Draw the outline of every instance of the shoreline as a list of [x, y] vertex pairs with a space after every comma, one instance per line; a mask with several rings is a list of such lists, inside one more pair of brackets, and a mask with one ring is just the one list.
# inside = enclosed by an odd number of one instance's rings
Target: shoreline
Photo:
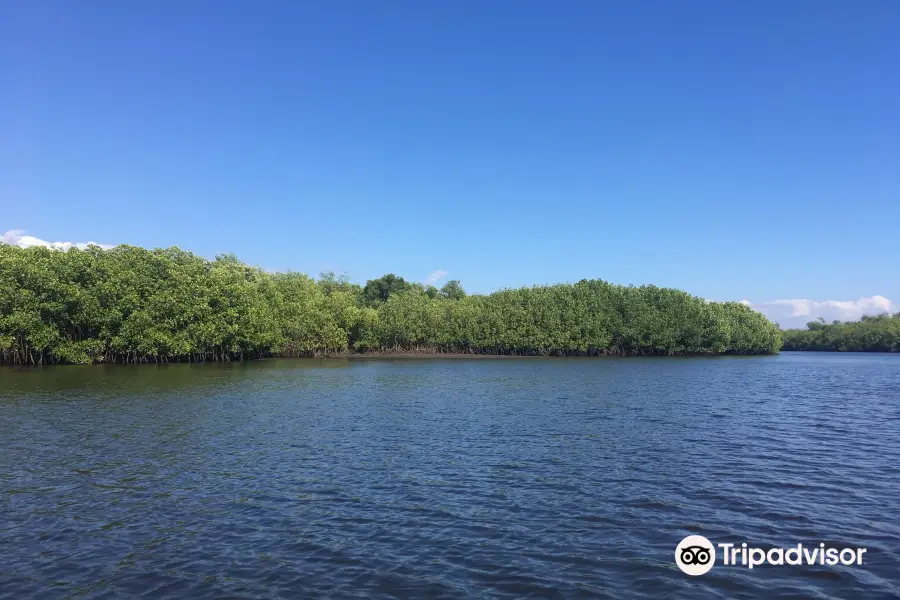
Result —
[[602, 353], [592, 354], [499, 354], [423, 351], [375, 351], [371, 352], [355, 352], [328, 354], [308, 357], [283, 357], [274, 356], [270, 358], [323, 358], [382, 359], [391, 358], [414, 359], [418, 358], [429, 359], [438, 359], [442, 358], [455, 359], [554, 359], [577, 358], [709, 358], [728, 356], [743, 356], [754, 357], [775, 356], [779, 353], [738, 354], [733, 353], [708, 354], [704, 353], [684, 354], [606, 354]]
[[511, 360], [534, 359], [639, 359], [742, 358], [756, 358], [773, 357], [783, 354], [830, 354], [834, 355], [861, 354], [896, 355], [896, 352], [807, 350], [791, 349], [769, 354], [653, 354], [631, 355], [624, 354], [566, 355], [485, 354], [424, 351], [415, 352], [405, 351], [352, 352], [296, 356], [268, 356], [253, 358], [227, 360], [187, 361], [140, 361], [132, 363], [110, 362], [76, 363], [50, 363], [30, 365], [14, 364], [0, 364], [0, 373], [6, 368], [12, 370], [27, 370], [54, 367], [144, 366], [193, 365], [218, 365], [263, 363], [267, 361], [330, 361], [351, 360], [436, 360], [440, 359], [457, 360]]
[[441, 358], [458, 359], [504, 359], [527, 358], [573, 358], [573, 356], [530, 355], [496, 354], [456, 353], [428, 352], [390, 352], [378, 351], [376, 352], [337, 354], [323, 356], [323, 358], [376, 359], [394, 358], [411, 359], [421, 358], [428, 359], [437, 359]]
[[370, 352], [320, 353], [313, 355], [286, 356], [276, 355], [225, 360], [148, 360], [132, 362], [111, 362], [101, 361], [86, 363], [0, 364], [0, 368], [25, 369], [78, 366], [82, 367], [111, 366], [218, 365], [259, 363], [278, 360], [289, 361], [330, 360], [385, 360], [389, 359], [408, 360], [422, 359], [429, 360], [447, 359], [452, 360], [511, 360], [534, 359], [654, 359], [721, 358], [725, 357], [744, 358], [776, 357], [779, 353], [740, 354], [736, 353], [706, 354], [523, 354], [490, 354], [428, 351], [374, 351]]

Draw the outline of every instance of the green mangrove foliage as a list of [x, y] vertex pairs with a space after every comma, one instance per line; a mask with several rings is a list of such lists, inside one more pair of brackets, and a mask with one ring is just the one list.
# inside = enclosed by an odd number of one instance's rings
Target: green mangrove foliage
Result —
[[624, 287], [597, 280], [551, 286], [506, 290], [487, 295], [467, 295], [457, 280], [438, 288], [407, 282], [393, 273], [359, 286], [329, 272], [317, 281], [301, 273], [271, 273], [243, 264], [230, 254], [210, 261], [175, 248], [150, 250], [124, 245], [107, 251], [96, 247], [63, 251], [41, 247], [23, 248], [0, 244], [0, 362], [10, 364], [237, 360], [267, 356], [305, 356], [359, 351], [415, 351], [537, 355], [610, 355], [757, 354], [777, 352], [781, 345], [781, 331], [758, 313], [738, 303], [710, 303], [680, 291], [649, 286]]
[[784, 331], [784, 350], [836, 351], [900, 352], [900, 312], [893, 315], [863, 316], [860, 321], [850, 322], [835, 321], [829, 324], [822, 319], [808, 323], [806, 330], [797, 329]]
[[391, 297], [379, 307], [377, 317], [354, 345], [361, 350], [410, 350], [491, 354], [539, 355], [667, 355], [732, 353], [757, 354], [777, 352], [781, 344], [780, 331], [762, 315], [738, 303], [710, 303], [680, 291], [649, 286], [624, 287], [597, 280], [578, 283], [500, 291], [486, 296], [470, 296], [454, 301], [434, 301], [420, 294], [401, 294]]

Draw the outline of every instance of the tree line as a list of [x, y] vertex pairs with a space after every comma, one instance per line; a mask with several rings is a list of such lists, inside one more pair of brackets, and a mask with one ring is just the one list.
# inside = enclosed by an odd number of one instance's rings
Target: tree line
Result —
[[741, 304], [709, 302], [674, 289], [614, 285], [600, 280], [583, 280], [577, 283], [503, 290], [487, 295], [468, 295], [457, 280], [440, 288], [409, 282], [391, 273], [360, 286], [328, 272], [316, 280], [300, 273], [272, 273], [244, 264], [231, 254], [208, 260], [176, 248], [150, 250], [124, 245], [106, 251], [97, 247], [64, 251], [40, 247], [21, 248], [0, 243], [0, 364], [31, 364], [115, 362], [222, 361], [275, 356], [309, 356], [356, 352], [449, 352], [522, 355], [623, 355], [767, 354], [780, 350], [782, 332], [762, 315]]
[[900, 312], [892, 315], [863, 316], [860, 321], [850, 322], [835, 321], [828, 323], [823, 319], [807, 323], [807, 329], [785, 330], [784, 335], [784, 350], [830, 351], [893, 352], [900, 352]]

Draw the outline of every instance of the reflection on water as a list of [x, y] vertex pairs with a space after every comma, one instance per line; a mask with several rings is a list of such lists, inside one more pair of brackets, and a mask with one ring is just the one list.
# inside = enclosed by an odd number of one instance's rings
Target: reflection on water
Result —
[[[12, 598], [124, 597], [219, 597], [620, 598], [898, 597], [900, 488], [900, 356], [788, 354], [775, 357], [695, 359], [277, 360], [221, 365], [104, 366], [0, 369], [0, 595]], [[699, 579], [686, 577], [673, 564], [675, 545], [692, 532], [717, 541], [782, 546], [802, 543], [868, 547], [862, 567], [717, 567]]]

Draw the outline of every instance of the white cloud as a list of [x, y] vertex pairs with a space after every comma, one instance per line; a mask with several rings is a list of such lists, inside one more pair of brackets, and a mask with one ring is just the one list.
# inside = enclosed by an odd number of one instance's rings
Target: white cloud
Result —
[[740, 304], [742, 304], [746, 306], [752, 306], [752, 303], [748, 300], [745, 299], [740, 301]]
[[435, 285], [439, 280], [443, 278], [448, 274], [446, 271], [438, 269], [430, 273], [423, 283], [426, 285]]
[[818, 301], [806, 299], [780, 299], [759, 303], [741, 302], [766, 315], [770, 320], [779, 322], [783, 327], [803, 327], [807, 322], [822, 318], [829, 322], [833, 320], [849, 321], [858, 320], [863, 316], [890, 313], [895, 310], [895, 305], [890, 299], [880, 295], [869, 297], [861, 297], [857, 300], [841, 301], [832, 300]]
[[90, 245], [95, 245], [105, 249], [110, 249], [114, 247], [113, 245], [99, 243], [90, 241], [88, 242], [49, 242], [29, 235], [25, 235], [23, 230], [9, 230], [0, 237], [0, 242], [25, 248], [36, 246], [42, 246], [62, 250], [67, 250], [73, 247], [81, 249], [85, 249]]

